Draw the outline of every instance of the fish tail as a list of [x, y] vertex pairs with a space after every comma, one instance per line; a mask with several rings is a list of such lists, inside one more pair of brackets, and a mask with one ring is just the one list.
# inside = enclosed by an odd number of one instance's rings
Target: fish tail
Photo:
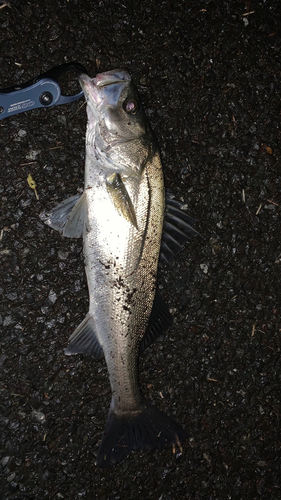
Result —
[[111, 407], [102, 439], [98, 452], [95, 464], [100, 467], [112, 466], [121, 461], [133, 450], [142, 449], [155, 449], [170, 447], [177, 447], [181, 448], [184, 441], [187, 437], [185, 430], [173, 420], [148, 402], [146, 400], [142, 410], [138, 412], [127, 413], [124, 415], [117, 415]]

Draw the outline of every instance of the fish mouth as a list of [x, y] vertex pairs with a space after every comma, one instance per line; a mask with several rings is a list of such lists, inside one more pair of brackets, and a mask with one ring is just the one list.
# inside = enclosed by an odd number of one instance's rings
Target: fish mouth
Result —
[[130, 74], [124, 69], [120, 68], [112, 70], [106, 72], [97, 74], [94, 78], [90, 78], [87, 74], [81, 74], [78, 78], [88, 104], [92, 105], [96, 108], [103, 104], [116, 105], [124, 85], [128, 84], [131, 80]]
[[117, 84], [122, 84], [122, 83], [126, 84], [131, 81], [131, 77], [129, 73], [124, 69], [120, 68], [102, 73], [97, 74], [95, 78], [90, 78], [87, 74], [83, 73], [79, 75], [79, 81], [82, 88], [85, 94], [87, 95], [87, 90], [95, 88], [98, 89], [112, 85]]
[[117, 68], [117, 69], [112, 70], [102, 73], [97, 74], [95, 78], [93, 78], [93, 81], [96, 86], [100, 88], [103, 87], [115, 84], [124, 83], [131, 81], [131, 78], [129, 74], [125, 69], [121, 68]]

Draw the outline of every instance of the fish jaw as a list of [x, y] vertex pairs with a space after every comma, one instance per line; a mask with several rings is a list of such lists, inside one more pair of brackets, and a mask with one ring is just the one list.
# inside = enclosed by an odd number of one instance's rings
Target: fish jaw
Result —
[[131, 77], [129, 73], [124, 69], [122, 68], [117, 68], [119, 69], [110, 70], [106, 72], [97, 74], [95, 78], [93, 79], [96, 86], [100, 87], [110, 85], [114, 83], [126, 82], [130, 82], [131, 81]]
[[87, 103], [88, 122], [93, 119], [93, 114], [96, 118], [98, 115], [98, 111], [102, 103], [108, 105], [116, 106], [119, 100], [123, 85], [121, 84], [128, 84], [131, 80], [129, 73], [125, 70], [119, 69], [121, 70], [114, 70], [98, 74], [97, 76], [91, 79], [86, 73], [79, 76], [79, 81], [84, 93]]

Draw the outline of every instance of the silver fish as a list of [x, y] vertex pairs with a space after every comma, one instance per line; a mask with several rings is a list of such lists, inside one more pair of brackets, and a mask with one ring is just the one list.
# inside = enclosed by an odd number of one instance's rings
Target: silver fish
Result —
[[[45, 222], [68, 237], [83, 237], [85, 264], [89, 293], [89, 313], [71, 336], [66, 354], [86, 353], [98, 358], [105, 357], [110, 379], [112, 398], [106, 426], [96, 459], [97, 466], [109, 466], [121, 461], [133, 450], [141, 448], [162, 448], [168, 446], [181, 446], [187, 435], [182, 427], [156, 408], [142, 396], [138, 374], [138, 363], [139, 351], [150, 345], [154, 338], [171, 324], [172, 318], [166, 306], [156, 292], [156, 280], [163, 228], [165, 201], [162, 167], [157, 143], [144, 112], [136, 89], [128, 72], [122, 68], [99, 74], [93, 79], [84, 74], [79, 78], [87, 103], [88, 119], [86, 137], [85, 187], [82, 196], [73, 196], [60, 204], [45, 218]], [[167, 260], [184, 242], [196, 233], [191, 226], [194, 221], [183, 213], [179, 203], [174, 201], [170, 197], [167, 204], [168, 210], [165, 236], [161, 251], [162, 260]]]

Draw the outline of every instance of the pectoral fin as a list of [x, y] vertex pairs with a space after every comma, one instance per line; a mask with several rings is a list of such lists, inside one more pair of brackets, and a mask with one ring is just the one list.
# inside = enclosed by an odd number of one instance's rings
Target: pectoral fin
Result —
[[87, 215], [87, 202], [85, 192], [82, 196], [78, 195], [69, 198], [65, 200], [58, 205], [48, 214], [44, 213], [40, 215], [41, 220], [54, 229], [62, 232], [64, 236], [75, 238], [78, 238], [82, 236]]
[[84, 192], [75, 205], [70, 213], [67, 223], [64, 228], [63, 235], [71, 238], [75, 238], [82, 237], [84, 230], [85, 225], [87, 218], [87, 198], [85, 192]]
[[107, 177], [106, 184], [108, 192], [115, 207], [119, 214], [124, 216], [123, 217], [127, 220], [137, 229], [138, 229], [136, 217], [134, 208], [132, 202], [125, 186], [121, 178], [121, 177], [118, 173], [114, 173]]
[[80, 197], [80, 195], [75, 195], [65, 200], [58, 205], [48, 213], [44, 212], [40, 214], [40, 219], [52, 228], [58, 231], [63, 231], [64, 228], [68, 220], [70, 213]]

